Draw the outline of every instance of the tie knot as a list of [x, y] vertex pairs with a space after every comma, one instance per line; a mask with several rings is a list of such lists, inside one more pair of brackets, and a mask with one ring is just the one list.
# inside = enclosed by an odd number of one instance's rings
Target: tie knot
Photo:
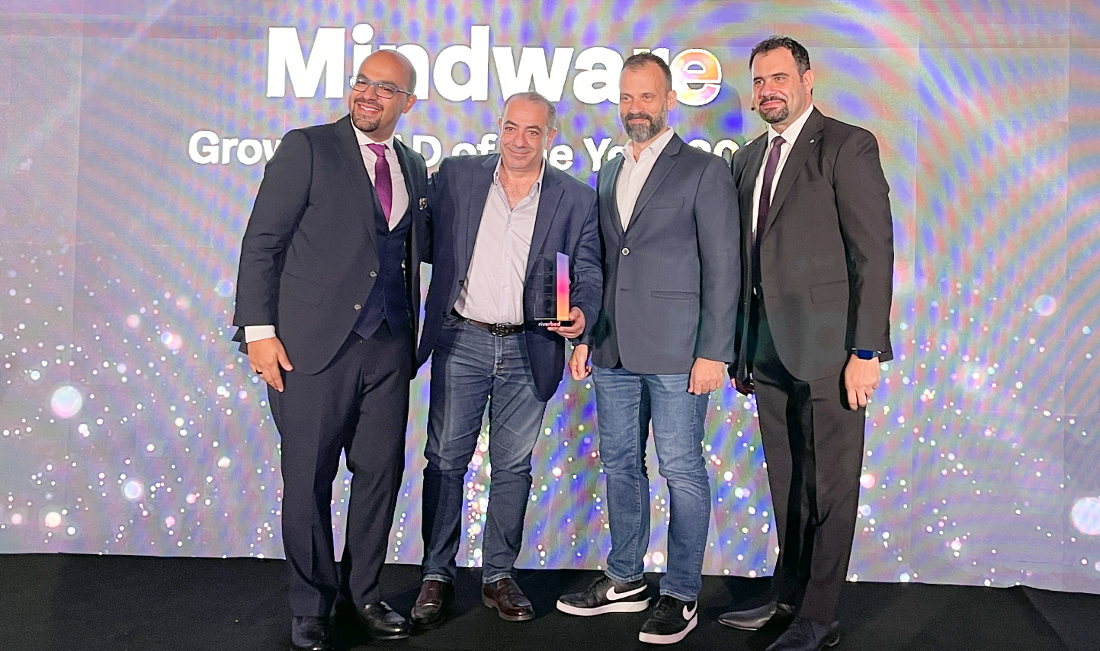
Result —
[[784, 139], [781, 135], [777, 135], [772, 139], [773, 146], [778, 147], [785, 143]]
[[387, 148], [384, 143], [371, 143], [366, 146], [370, 148], [375, 155], [380, 157], [384, 156]]

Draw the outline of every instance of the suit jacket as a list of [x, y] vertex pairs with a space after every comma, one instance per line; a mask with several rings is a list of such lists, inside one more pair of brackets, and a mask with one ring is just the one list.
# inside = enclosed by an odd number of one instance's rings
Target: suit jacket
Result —
[[[892, 292], [893, 244], [889, 189], [880, 164], [877, 141], [871, 132], [824, 116], [814, 108], [789, 155], [776, 186], [760, 244], [761, 285], [768, 323], [780, 360], [794, 377], [808, 381], [841, 373], [852, 349], [881, 350], [880, 361], [893, 359], [888, 326]], [[731, 370], [743, 380], [749, 372], [746, 341], [750, 300], [753, 198], [754, 188], [768, 142], [767, 132], [736, 152], [731, 165], [741, 205], [745, 286], [739, 313], [738, 361]]]
[[[590, 186], [546, 164], [536, 215], [523, 292], [524, 313], [527, 324], [523, 334], [526, 350], [538, 396], [545, 401], [555, 393], [563, 375], [565, 342], [563, 337], [533, 324], [537, 302], [544, 292], [533, 276], [536, 260], [541, 256], [562, 252], [570, 257], [570, 302], [584, 313], [588, 332], [599, 314], [602, 279], [595, 193]], [[481, 219], [500, 155], [445, 158], [429, 182], [432, 275], [425, 310], [425, 323], [419, 347], [419, 362], [423, 363], [433, 351], [445, 317], [451, 312], [466, 280]]]
[[[379, 274], [379, 258], [375, 244], [376, 233], [375, 210], [380, 210], [348, 115], [337, 122], [290, 131], [283, 139], [275, 155], [268, 161], [243, 240], [237, 287], [236, 311], [233, 322], [239, 329], [234, 338], [243, 342], [243, 326], [273, 324], [297, 373], [316, 374], [329, 364], [350, 334]], [[413, 334], [418, 324], [420, 246], [412, 244], [425, 238], [425, 211], [422, 206], [428, 188], [424, 158], [394, 139], [394, 145], [409, 196], [409, 209], [402, 219], [411, 219], [405, 271], [406, 285], [413, 314]], [[408, 360], [415, 372], [415, 354]]]
[[590, 338], [594, 364], [608, 369], [620, 365], [632, 372], [642, 374], [688, 374], [696, 358], [724, 361], [734, 360], [734, 328], [740, 283], [739, 242], [736, 191], [723, 159], [686, 145], [676, 134], [659, 155], [642, 188], [625, 233], [617, 210], [616, 185], [623, 162], [622, 153], [602, 167], [597, 178], [600, 232], [604, 250], [604, 290], [601, 316]]

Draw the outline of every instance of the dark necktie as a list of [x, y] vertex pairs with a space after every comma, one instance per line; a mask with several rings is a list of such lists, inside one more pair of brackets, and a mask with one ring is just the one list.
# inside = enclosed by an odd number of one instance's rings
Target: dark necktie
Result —
[[376, 156], [374, 185], [376, 193], [387, 221], [389, 223], [392, 207], [393, 190], [389, 164], [386, 158], [386, 144], [372, 143], [367, 145]]
[[771, 201], [772, 190], [775, 173], [781, 156], [781, 148], [785, 141], [781, 136], [777, 135], [772, 141], [772, 146], [765, 166], [762, 186], [760, 191], [755, 238], [753, 252], [753, 287], [759, 286], [761, 279], [760, 256], [760, 245], [767, 222]]

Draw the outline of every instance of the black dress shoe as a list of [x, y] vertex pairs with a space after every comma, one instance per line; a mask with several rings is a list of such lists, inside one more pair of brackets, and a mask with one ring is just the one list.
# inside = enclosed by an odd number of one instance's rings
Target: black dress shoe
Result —
[[391, 609], [383, 600], [373, 604], [369, 604], [357, 610], [357, 616], [360, 623], [372, 638], [378, 640], [406, 639], [409, 635], [409, 624], [405, 618]]
[[413, 626], [425, 630], [437, 627], [444, 622], [447, 610], [453, 602], [454, 589], [452, 584], [436, 580], [424, 580], [421, 589], [410, 615]]
[[794, 608], [790, 605], [773, 601], [766, 605], [751, 609], [727, 612], [719, 616], [718, 620], [720, 624], [742, 630], [758, 630], [773, 618], [788, 621], [794, 617]]
[[295, 651], [330, 651], [332, 647], [332, 636], [327, 617], [293, 617], [292, 622], [292, 641]]
[[839, 622], [835, 621], [825, 624], [799, 616], [796, 616], [785, 632], [771, 645], [767, 647], [765, 651], [819, 651], [836, 645], [840, 642]]
[[534, 618], [534, 611], [532, 605], [513, 578], [508, 577], [489, 584], [483, 584], [482, 591], [482, 599], [485, 606], [496, 609], [500, 617], [507, 621], [526, 621]]

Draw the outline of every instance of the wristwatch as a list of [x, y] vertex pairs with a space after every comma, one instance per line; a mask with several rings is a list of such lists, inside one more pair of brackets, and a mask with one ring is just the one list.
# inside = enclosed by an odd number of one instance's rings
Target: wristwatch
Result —
[[863, 349], [853, 349], [853, 351], [859, 359], [864, 360], [869, 360], [873, 359], [880, 354], [876, 351], [869, 350]]

